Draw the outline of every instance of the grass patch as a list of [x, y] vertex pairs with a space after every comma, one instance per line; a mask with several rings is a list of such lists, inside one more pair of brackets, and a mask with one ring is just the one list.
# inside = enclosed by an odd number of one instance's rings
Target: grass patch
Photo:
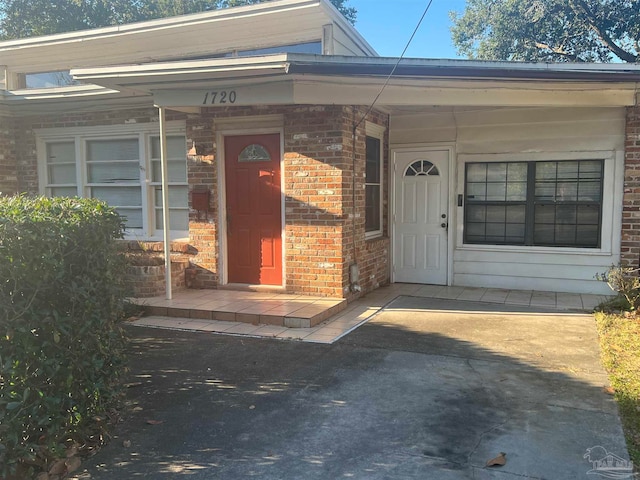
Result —
[[615, 391], [615, 398], [618, 404], [624, 431], [630, 456], [635, 465], [640, 465], [640, 316], [634, 313], [596, 312], [596, 319], [603, 363], [609, 374], [611, 385]]

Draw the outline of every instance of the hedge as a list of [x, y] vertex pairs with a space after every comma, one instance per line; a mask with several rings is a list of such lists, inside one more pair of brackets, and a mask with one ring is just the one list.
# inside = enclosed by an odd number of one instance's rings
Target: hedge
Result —
[[125, 338], [119, 325], [124, 305], [121, 274], [124, 270], [115, 239], [123, 237], [122, 217], [104, 203], [91, 199], [49, 198], [15, 196], [0, 198], [0, 478], [15, 475], [22, 479], [44, 469], [57, 456], [62, 456], [72, 443], [82, 444], [87, 437], [101, 435], [105, 415], [114, 407], [120, 394], [119, 378], [123, 372]]

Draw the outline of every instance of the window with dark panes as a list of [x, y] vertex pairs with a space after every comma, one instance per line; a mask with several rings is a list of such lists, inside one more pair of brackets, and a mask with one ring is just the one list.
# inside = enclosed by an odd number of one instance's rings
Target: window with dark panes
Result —
[[604, 162], [600, 160], [581, 160], [577, 161], [505, 162], [466, 163], [465, 182], [464, 242], [471, 244], [553, 246], [596, 248], [600, 246], [601, 214]]
[[365, 231], [368, 233], [374, 233], [381, 232], [382, 228], [381, 205], [382, 191], [382, 170], [381, 147], [381, 140], [378, 138], [366, 136], [366, 167], [365, 190]]

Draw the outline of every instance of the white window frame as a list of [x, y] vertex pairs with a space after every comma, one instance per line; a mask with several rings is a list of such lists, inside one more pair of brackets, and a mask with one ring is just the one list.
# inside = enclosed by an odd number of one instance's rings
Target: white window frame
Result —
[[[380, 146], [379, 152], [380, 158], [380, 177], [379, 184], [368, 184], [366, 181], [366, 138], [365, 141], [365, 176], [364, 189], [366, 190], [367, 185], [378, 185], [380, 189], [380, 201], [379, 210], [380, 220], [379, 218], [380, 229], [367, 232], [365, 231], [365, 240], [381, 237], [383, 236], [384, 228], [384, 213], [383, 209], [384, 205], [384, 149], [385, 145], [384, 143], [385, 127], [367, 121], [365, 124], [365, 133], [366, 137], [370, 137], [380, 140]], [[365, 223], [366, 221], [366, 192], [365, 194]]]
[[604, 160], [601, 230], [600, 248], [504, 245], [468, 244], [463, 242], [464, 218], [464, 206], [458, 206], [456, 242], [458, 250], [479, 251], [502, 251], [524, 253], [550, 253], [604, 255], [619, 254], [622, 199], [622, 186], [624, 167], [624, 155], [622, 151], [600, 151], [546, 152], [504, 154], [458, 154], [458, 174], [457, 192], [464, 193], [465, 171], [466, 163], [537, 161], [589, 160], [598, 159]]
[[[157, 229], [155, 223], [154, 191], [158, 183], [152, 181], [151, 148], [151, 138], [159, 136], [159, 124], [155, 123], [65, 128], [35, 129], [38, 165], [39, 190], [42, 195], [50, 196], [50, 186], [48, 182], [47, 159], [47, 143], [70, 141], [75, 142], [77, 195], [84, 198], [89, 197], [90, 187], [87, 177], [87, 142], [93, 140], [113, 140], [137, 138], [139, 149], [140, 184], [142, 199], [142, 215], [143, 227], [139, 229], [129, 228], [125, 230], [125, 238], [143, 240], [162, 240], [162, 229]], [[167, 129], [167, 136], [178, 135], [185, 135], [186, 130], [184, 122], [168, 122]], [[172, 230], [170, 234], [171, 238], [175, 239], [188, 237], [188, 231], [178, 230]], [[169, 186], [175, 185], [188, 187], [188, 180], [184, 182], [171, 182]], [[186, 142], [185, 144], [185, 170], [186, 166]], [[125, 184], [130, 187], [135, 184]]]

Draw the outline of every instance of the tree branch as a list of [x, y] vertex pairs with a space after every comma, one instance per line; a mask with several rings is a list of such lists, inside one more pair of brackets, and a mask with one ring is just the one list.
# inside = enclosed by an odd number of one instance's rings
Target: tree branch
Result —
[[534, 42], [536, 48], [549, 50], [551, 53], [559, 55], [570, 59], [573, 61], [579, 62], [582, 61], [576, 54], [565, 51], [562, 47], [554, 47], [550, 45], [535, 41]]
[[574, 11], [575, 13], [580, 13], [576, 10], [580, 10], [585, 16], [588, 21], [590, 29], [594, 31], [594, 32], [605, 46], [613, 53], [621, 59], [630, 63], [634, 63], [639, 60], [639, 56], [631, 54], [617, 45], [607, 33], [597, 25], [597, 20], [584, 0], [569, 0], [569, 3]]

